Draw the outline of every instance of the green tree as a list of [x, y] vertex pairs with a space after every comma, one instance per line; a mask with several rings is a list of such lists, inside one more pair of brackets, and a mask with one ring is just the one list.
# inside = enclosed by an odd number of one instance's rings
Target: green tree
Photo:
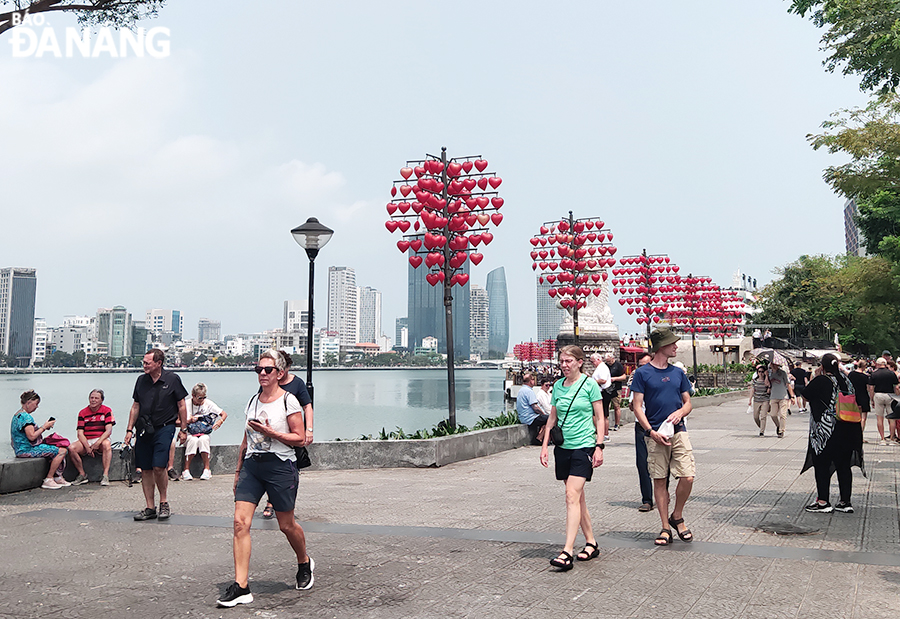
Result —
[[78, 350], [73, 353], [72, 357], [75, 367], [84, 367], [85, 363], [85, 354], [83, 350]]
[[826, 30], [821, 39], [822, 48], [828, 55], [823, 64], [830, 73], [841, 67], [844, 75], [856, 74], [861, 77], [860, 89], [868, 91], [879, 90], [883, 92], [893, 91], [900, 83], [900, 4], [895, 0], [791, 0], [789, 11], [804, 17], [808, 16], [815, 25]]
[[78, 18], [79, 24], [86, 27], [93, 26], [110, 26], [132, 28], [138, 20], [156, 16], [167, 0], [0, 0], [0, 9], [5, 10], [0, 15], [0, 35], [22, 23], [26, 15], [34, 15], [57, 12], [74, 13]]

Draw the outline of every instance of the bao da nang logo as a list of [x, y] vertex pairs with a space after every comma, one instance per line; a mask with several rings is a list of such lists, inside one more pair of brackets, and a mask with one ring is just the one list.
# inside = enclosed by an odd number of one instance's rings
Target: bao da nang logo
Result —
[[66, 57], [97, 58], [151, 57], [162, 58], [170, 56], [170, 29], [163, 27], [155, 27], [147, 30], [140, 28], [135, 30], [100, 27], [95, 33], [88, 29], [65, 28], [61, 37], [57, 30], [49, 26], [42, 15], [30, 15], [26, 13], [14, 13], [11, 20], [14, 27], [11, 32], [10, 42], [13, 57], [18, 58]]

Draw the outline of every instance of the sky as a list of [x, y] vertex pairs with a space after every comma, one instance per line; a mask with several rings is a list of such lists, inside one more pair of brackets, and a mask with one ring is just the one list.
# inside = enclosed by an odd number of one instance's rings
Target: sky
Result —
[[[502, 180], [503, 220], [470, 281], [484, 286], [487, 272], [504, 265], [510, 298], [510, 345], [536, 337], [535, 288], [529, 241], [542, 223], [568, 215], [603, 219], [614, 233], [619, 254], [666, 253], [686, 271], [709, 276], [726, 287], [738, 269], [766, 284], [776, 269], [803, 255], [844, 251], [842, 201], [822, 180], [822, 170], [843, 160], [810, 148], [807, 139], [833, 111], [866, 103], [855, 78], [824, 72], [819, 29], [787, 11], [787, 0], [648, 2], [577, 1], [333, 2], [270, 0], [258, 14], [226, 9], [212, 0], [170, 0], [157, 17], [140, 25], [170, 29], [168, 56], [73, 58], [14, 54], [11, 30], [0, 38], [0, 266], [35, 267], [38, 275], [36, 315], [57, 326], [67, 314], [91, 315], [100, 307], [124, 305], [139, 320], [149, 308], [181, 309], [187, 337], [195, 337], [199, 317], [221, 320], [223, 334], [280, 328], [284, 300], [307, 297], [308, 260], [289, 232], [312, 215], [336, 232], [316, 261], [316, 325], [324, 327], [328, 265], [354, 267], [358, 284], [383, 291], [383, 331], [393, 338], [395, 318], [407, 315], [407, 262], [384, 225], [390, 189], [406, 162], [447, 147], [449, 156], [482, 155]], [[61, 42], [75, 17], [55, 14], [33, 32], [51, 28]], [[638, 331], [635, 320], [612, 302], [620, 333]]]

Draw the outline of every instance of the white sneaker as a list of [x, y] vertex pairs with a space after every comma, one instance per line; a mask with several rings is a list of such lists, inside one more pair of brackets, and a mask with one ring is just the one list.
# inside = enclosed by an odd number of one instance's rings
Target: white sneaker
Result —
[[41, 488], [46, 489], [58, 489], [62, 487], [56, 483], [50, 478], [45, 478], [42, 484]]
[[62, 477], [57, 476], [53, 478], [54, 483], [61, 487], [71, 486], [72, 484], [71, 483], [66, 481], [63, 477]]
[[183, 472], [182, 477], [183, 480], [188, 481], [192, 480], [193, 478], [189, 470], [185, 469]]
[[211, 471], [208, 469], [204, 469], [204, 470], [200, 477], [201, 480], [207, 480], [211, 478]]

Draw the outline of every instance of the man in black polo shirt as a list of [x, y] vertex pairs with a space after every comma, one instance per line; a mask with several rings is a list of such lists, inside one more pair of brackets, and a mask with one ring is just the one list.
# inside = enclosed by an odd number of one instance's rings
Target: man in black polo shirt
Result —
[[[884, 355], [875, 361], [876, 370], [869, 376], [869, 394], [873, 404], [873, 409], [876, 415], [878, 431], [882, 445], [894, 435], [896, 421], [889, 419], [889, 426], [887, 439], [885, 438], [884, 423], [885, 417], [891, 413], [892, 394], [900, 394], [899, 382], [896, 374], [888, 368]], [[884, 352], [889, 356], [888, 350]]]
[[[164, 353], [154, 348], [143, 357], [143, 374], [137, 379], [133, 395], [134, 403], [131, 408], [124, 441], [130, 443], [134, 430], [138, 430], [135, 446], [135, 467], [143, 470], [142, 487], [147, 507], [133, 517], [137, 521], [157, 518], [164, 520], [170, 517], [170, 509], [167, 499], [167, 465], [169, 452], [178, 424], [182, 428], [180, 438], [184, 440], [187, 424], [185, 398], [188, 394], [178, 376], [174, 373], [163, 369]], [[159, 489], [160, 505], [158, 514], [155, 505], [155, 489]]]

